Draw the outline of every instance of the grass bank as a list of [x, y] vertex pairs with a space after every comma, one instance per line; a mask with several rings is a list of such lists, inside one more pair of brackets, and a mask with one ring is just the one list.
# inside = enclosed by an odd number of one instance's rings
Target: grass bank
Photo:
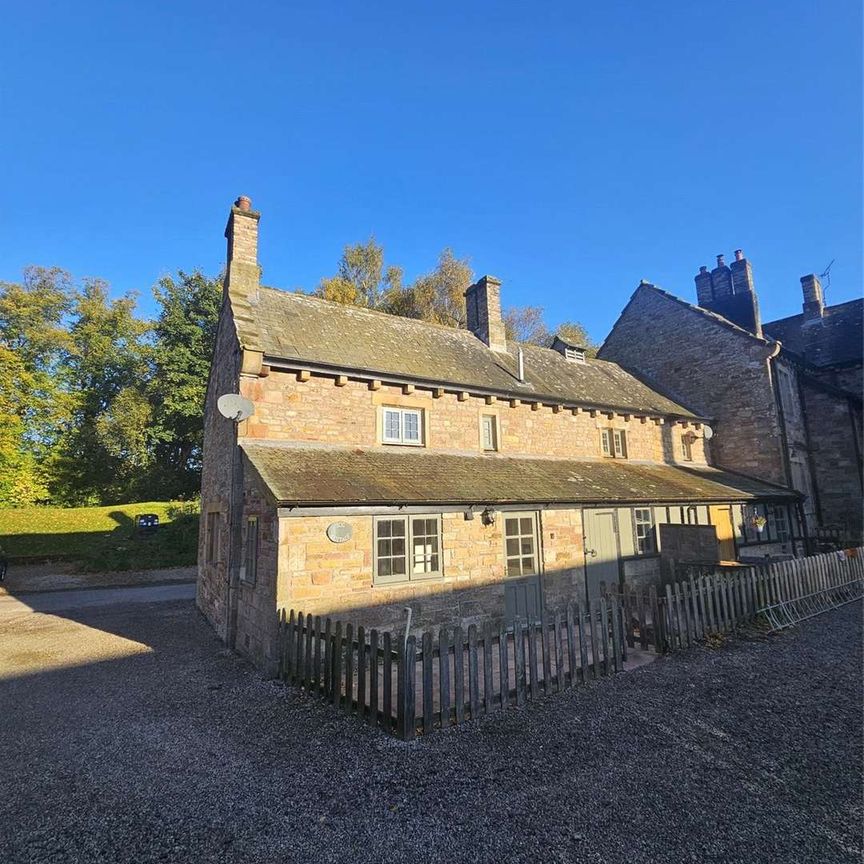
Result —
[[[102, 507], [62, 508], [37, 507], [14, 509], [0, 509], [0, 547], [10, 562], [34, 560], [78, 561], [82, 569], [92, 571], [148, 569], [194, 565], [197, 553], [198, 521], [197, 508], [188, 503], [172, 502], [146, 502]], [[159, 516], [160, 526], [153, 534], [141, 535], [135, 530], [135, 517], [143, 513], [154, 513]]]

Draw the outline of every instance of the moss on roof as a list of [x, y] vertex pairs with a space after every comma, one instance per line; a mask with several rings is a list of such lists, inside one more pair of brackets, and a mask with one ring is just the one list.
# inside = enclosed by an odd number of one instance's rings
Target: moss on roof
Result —
[[723, 501], [744, 501], [756, 498], [795, 499], [796, 492], [732, 473], [706, 467], [688, 467], [630, 462], [623, 460], [565, 460], [459, 455], [401, 450], [387, 447], [358, 448], [306, 445], [301, 446], [246, 440], [240, 445], [277, 501], [286, 505], [495, 504], [518, 503], [552, 504]]
[[[505, 354], [491, 350], [468, 330], [451, 328], [332, 302], [302, 294], [261, 287], [258, 301], [240, 304], [242, 320], [237, 323], [242, 344], [263, 352], [267, 358], [392, 377], [492, 392], [525, 400], [544, 400], [659, 415], [695, 418], [695, 413], [657, 392], [612, 362], [589, 358], [585, 363], [568, 362], [558, 351], [527, 344], [511, 344]], [[523, 347], [525, 380], [520, 382], [517, 373], [517, 347]]]

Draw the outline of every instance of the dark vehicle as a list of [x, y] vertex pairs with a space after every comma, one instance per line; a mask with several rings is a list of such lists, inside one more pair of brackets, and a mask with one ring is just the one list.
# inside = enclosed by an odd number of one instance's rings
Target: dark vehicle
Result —
[[149, 534], [155, 532], [159, 525], [159, 518], [157, 514], [139, 514], [135, 520], [136, 529], [139, 534]]

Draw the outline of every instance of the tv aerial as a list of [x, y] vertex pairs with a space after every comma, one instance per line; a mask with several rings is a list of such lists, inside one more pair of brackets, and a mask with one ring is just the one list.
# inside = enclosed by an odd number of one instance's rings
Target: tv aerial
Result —
[[254, 411], [254, 405], [250, 400], [238, 394], [229, 393], [219, 397], [217, 401], [217, 407], [219, 411], [225, 418], [237, 423], [241, 422], [251, 416]]

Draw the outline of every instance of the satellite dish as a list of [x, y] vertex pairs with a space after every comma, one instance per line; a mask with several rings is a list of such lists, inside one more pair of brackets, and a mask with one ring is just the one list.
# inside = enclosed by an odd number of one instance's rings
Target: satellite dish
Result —
[[226, 418], [235, 422], [239, 422], [248, 418], [254, 411], [254, 405], [250, 400], [237, 394], [232, 394], [228, 393], [219, 397], [217, 401], [217, 407], [221, 414]]
[[714, 435], [714, 430], [710, 426], [706, 425], [703, 428], [703, 435], [705, 440], [710, 440]]

